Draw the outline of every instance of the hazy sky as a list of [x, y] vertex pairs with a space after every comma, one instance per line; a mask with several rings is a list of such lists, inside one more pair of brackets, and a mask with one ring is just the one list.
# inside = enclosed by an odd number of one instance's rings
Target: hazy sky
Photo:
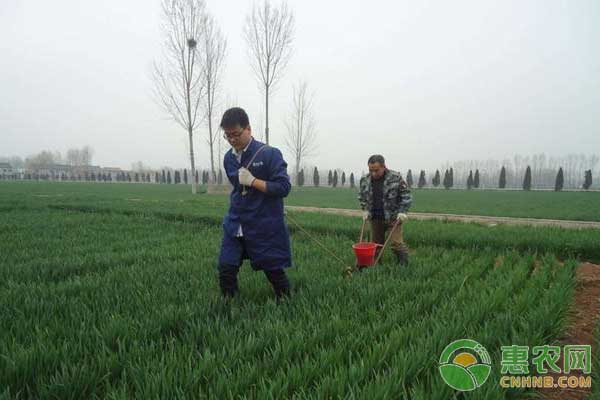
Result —
[[[550, 156], [600, 152], [600, 2], [596, 0], [484, 1], [340, 1], [307, 0], [290, 2], [297, 18], [293, 58], [271, 102], [271, 144], [283, 146], [285, 133], [284, 118], [290, 113], [292, 85], [304, 78], [315, 92], [319, 152], [308, 164], [357, 171], [364, 170], [367, 156], [382, 152], [394, 169], [434, 169], [447, 161], [512, 157], [515, 153], [526, 154], [545, 152]], [[46, 149], [64, 152], [69, 148], [90, 145], [95, 149], [94, 164], [127, 168], [138, 159], [151, 166], [189, 166], [186, 133], [168, 119], [151, 97], [150, 65], [160, 57], [160, 0], [86, 1], [1, 0], [0, 5], [0, 155], [27, 155]], [[247, 110], [254, 128], [262, 126], [262, 93], [248, 63], [241, 31], [251, 2], [227, 0], [208, 0], [208, 6], [229, 40], [221, 96], [224, 104], [235, 101]], [[194, 137], [200, 166], [208, 166], [205, 128]]]

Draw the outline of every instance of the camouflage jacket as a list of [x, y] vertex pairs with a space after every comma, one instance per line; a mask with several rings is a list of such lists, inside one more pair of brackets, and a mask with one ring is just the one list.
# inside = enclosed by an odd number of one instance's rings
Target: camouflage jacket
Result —
[[[390, 222], [394, 220], [399, 212], [406, 213], [409, 209], [412, 203], [412, 197], [406, 183], [399, 172], [387, 170], [384, 180], [383, 187], [384, 217], [386, 222]], [[362, 209], [371, 213], [373, 204], [373, 198], [371, 186], [371, 181], [370, 174], [361, 178], [360, 185], [359, 201]]]

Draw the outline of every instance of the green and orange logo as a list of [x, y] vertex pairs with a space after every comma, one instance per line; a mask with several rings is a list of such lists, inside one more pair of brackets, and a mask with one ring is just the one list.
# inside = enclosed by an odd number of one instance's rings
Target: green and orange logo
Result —
[[491, 360], [488, 352], [481, 344], [473, 340], [467, 339], [462, 339], [450, 343], [444, 350], [441, 355], [439, 362], [439, 371], [444, 381], [452, 388], [459, 391], [471, 391], [483, 385], [491, 373]]

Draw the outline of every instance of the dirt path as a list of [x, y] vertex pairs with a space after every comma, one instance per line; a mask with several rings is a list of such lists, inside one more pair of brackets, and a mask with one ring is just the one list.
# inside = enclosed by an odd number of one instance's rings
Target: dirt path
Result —
[[[567, 332], [560, 340], [564, 345], [586, 345], [588, 344], [592, 346], [592, 362], [598, 355], [598, 350], [595, 344], [594, 335], [600, 313], [600, 265], [588, 263], [582, 263], [577, 270], [577, 285], [575, 291], [574, 301], [569, 313]], [[582, 400], [588, 398], [592, 389], [561, 389], [541, 390], [542, 399], [549, 400], [561, 400], [565, 399], [574, 400]], [[584, 375], [579, 371], [573, 371], [568, 375], [580, 376]], [[563, 365], [562, 351], [561, 357], [558, 363], [559, 367]], [[599, 383], [592, 380], [592, 388]], [[556, 374], [550, 374], [556, 377]]]
[[[500, 217], [484, 216], [449, 214], [421, 213], [409, 212], [409, 218], [416, 220], [441, 220], [463, 222], [470, 222], [487, 224], [491, 226], [499, 224], [539, 226], [551, 226], [572, 229], [600, 229], [600, 222], [590, 221], [576, 221], [528, 218]], [[324, 208], [296, 206], [285, 206], [289, 211], [316, 212], [330, 214], [348, 216], [361, 216], [363, 211], [348, 209]]]

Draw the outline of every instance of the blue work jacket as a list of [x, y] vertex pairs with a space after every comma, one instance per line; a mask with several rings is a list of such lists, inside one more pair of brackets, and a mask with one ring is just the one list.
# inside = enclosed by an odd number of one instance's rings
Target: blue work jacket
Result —
[[[249, 258], [253, 269], [258, 270], [270, 270], [291, 267], [291, 254], [288, 228], [284, 220], [284, 209], [283, 198], [289, 194], [291, 185], [287, 170], [287, 165], [279, 149], [268, 146], [258, 152], [265, 145], [254, 138], [242, 155], [240, 164], [231, 148], [224, 157], [224, 166], [227, 177], [233, 186], [230, 196], [230, 206], [223, 222], [224, 233], [219, 260], [222, 265], [241, 265], [243, 258]], [[255, 178], [266, 181], [267, 193], [248, 187], [246, 195], [242, 194], [243, 186], [239, 184], [238, 169], [246, 166]], [[237, 237], [241, 224], [246, 252]], [[253, 158], [258, 151], [257, 157]]]

